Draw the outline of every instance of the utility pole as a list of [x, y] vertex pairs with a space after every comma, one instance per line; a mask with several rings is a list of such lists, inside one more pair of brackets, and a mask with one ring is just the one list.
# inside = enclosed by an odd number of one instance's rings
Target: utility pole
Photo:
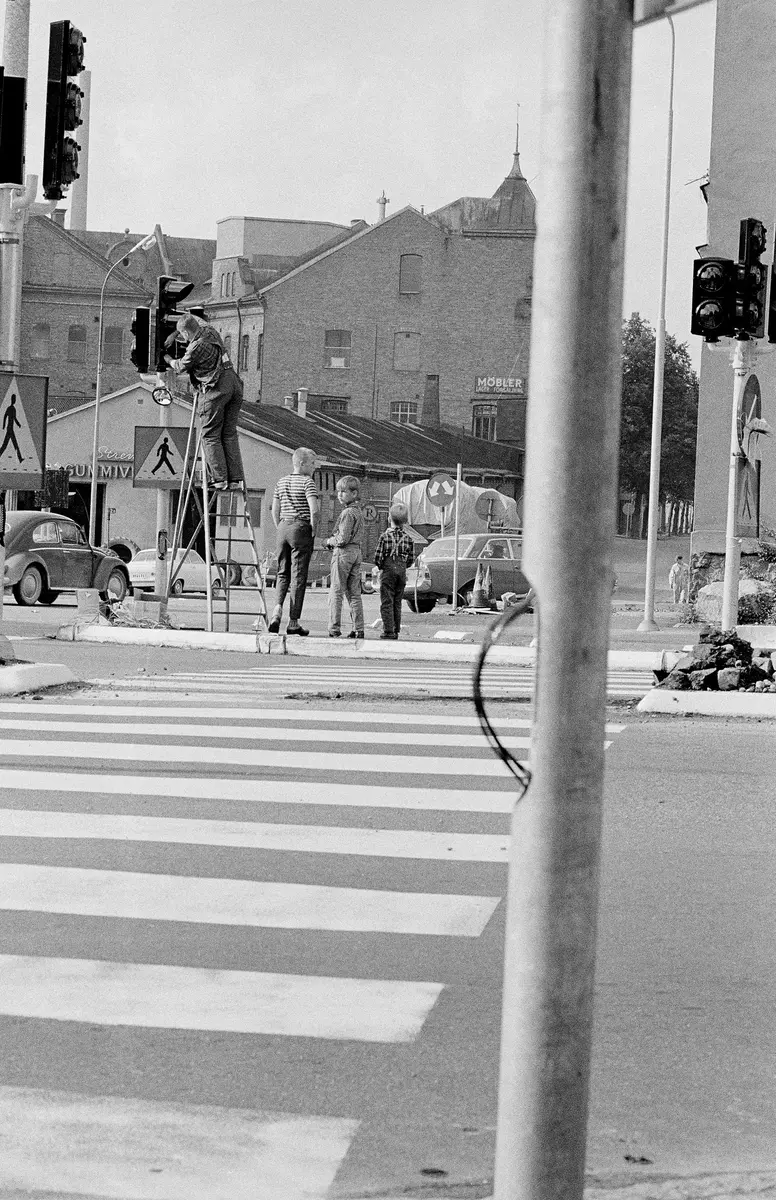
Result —
[[599, 876], [608, 639], [612, 587], [621, 382], [621, 319], [633, 11], [633, 0], [556, 0], [547, 8], [542, 95], [543, 198], [536, 249], [531, 348], [532, 393], [528, 419], [524, 554], [526, 573], [537, 591], [541, 617], [531, 758], [532, 781], [513, 818], [510, 858], [495, 1181], [495, 1200], [582, 1200], [584, 1176]]
[[[26, 211], [34, 201], [37, 190], [37, 176], [24, 176], [25, 152], [25, 103], [28, 68], [30, 0], [6, 0], [3, 48], [4, 97], [11, 83], [14, 88], [16, 111], [14, 122], [16, 128], [11, 129], [15, 150], [10, 166], [0, 184], [0, 370], [17, 372], [20, 368], [20, 344], [23, 232]], [[13, 507], [13, 496], [0, 487], [0, 582], [4, 578], [5, 560], [5, 544], [4, 529], [6, 508]], [[10, 644], [2, 633], [3, 594], [0, 590], [0, 651], [5, 658], [14, 658]], [[1, 146], [3, 167], [8, 168], [10, 160]]]

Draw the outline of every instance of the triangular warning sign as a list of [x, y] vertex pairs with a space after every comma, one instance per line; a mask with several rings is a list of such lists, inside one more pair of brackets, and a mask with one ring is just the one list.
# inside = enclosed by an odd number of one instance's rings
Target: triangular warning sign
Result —
[[12, 473], [16, 475], [27, 475], [41, 477], [42, 467], [29, 425], [25, 409], [20, 397], [17, 379], [13, 377], [0, 403], [0, 473]]
[[153, 443], [145, 459], [135, 472], [135, 481], [152, 482], [162, 486], [174, 482], [180, 482], [183, 471], [183, 459], [169, 430], [161, 429], [158, 437]]

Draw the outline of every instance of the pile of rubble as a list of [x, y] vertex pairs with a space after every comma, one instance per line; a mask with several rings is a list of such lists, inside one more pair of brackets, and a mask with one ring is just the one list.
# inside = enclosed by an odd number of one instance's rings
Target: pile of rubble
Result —
[[657, 673], [657, 687], [674, 690], [710, 690], [776, 693], [776, 653], [754, 652], [751, 643], [740, 638], [732, 631], [720, 632], [707, 627], [700, 633], [698, 643], [682, 655], [671, 671]]

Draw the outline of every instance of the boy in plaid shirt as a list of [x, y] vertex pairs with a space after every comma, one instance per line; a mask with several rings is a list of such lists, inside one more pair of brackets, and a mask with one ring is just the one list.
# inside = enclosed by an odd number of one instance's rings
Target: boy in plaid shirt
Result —
[[392, 525], [380, 535], [374, 556], [375, 565], [380, 569], [380, 607], [383, 629], [382, 640], [398, 640], [401, 624], [401, 609], [406, 580], [407, 567], [411, 565], [415, 558], [412, 538], [403, 530], [408, 518], [408, 510], [405, 504], [397, 502], [389, 510]]

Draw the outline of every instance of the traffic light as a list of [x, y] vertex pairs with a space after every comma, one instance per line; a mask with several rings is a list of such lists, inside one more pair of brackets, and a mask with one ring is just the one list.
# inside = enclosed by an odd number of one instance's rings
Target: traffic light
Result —
[[81, 126], [81, 103], [83, 95], [74, 78], [84, 69], [83, 46], [87, 38], [67, 20], [50, 24], [47, 97], [44, 138], [43, 183], [44, 196], [49, 200], [59, 200], [72, 182], [78, 178], [78, 154], [80, 147], [73, 137], [67, 136]]
[[25, 177], [25, 145], [26, 79], [5, 75], [4, 69], [0, 66], [0, 183], [12, 183], [23, 184]]
[[731, 260], [716, 258], [706, 258], [693, 261], [691, 333], [704, 337], [707, 342], [715, 342], [721, 337], [733, 337], [736, 331], [736, 264]]
[[[158, 373], [166, 370], [165, 354], [175, 357], [172, 340], [175, 334], [177, 321], [185, 312], [177, 306], [193, 290], [194, 284], [175, 277], [158, 277], [154, 350], [154, 368]], [[169, 341], [170, 345], [165, 344]]]
[[135, 310], [134, 317], [131, 325], [131, 329], [134, 339], [130, 353], [130, 358], [137, 371], [142, 374], [148, 373], [150, 348], [150, 307], [140, 307]]
[[765, 305], [767, 285], [767, 267], [759, 260], [766, 249], [766, 229], [761, 220], [750, 218], [740, 221], [739, 261], [737, 268], [736, 305], [736, 328], [754, 337], [763, 337], [765, 332]]

